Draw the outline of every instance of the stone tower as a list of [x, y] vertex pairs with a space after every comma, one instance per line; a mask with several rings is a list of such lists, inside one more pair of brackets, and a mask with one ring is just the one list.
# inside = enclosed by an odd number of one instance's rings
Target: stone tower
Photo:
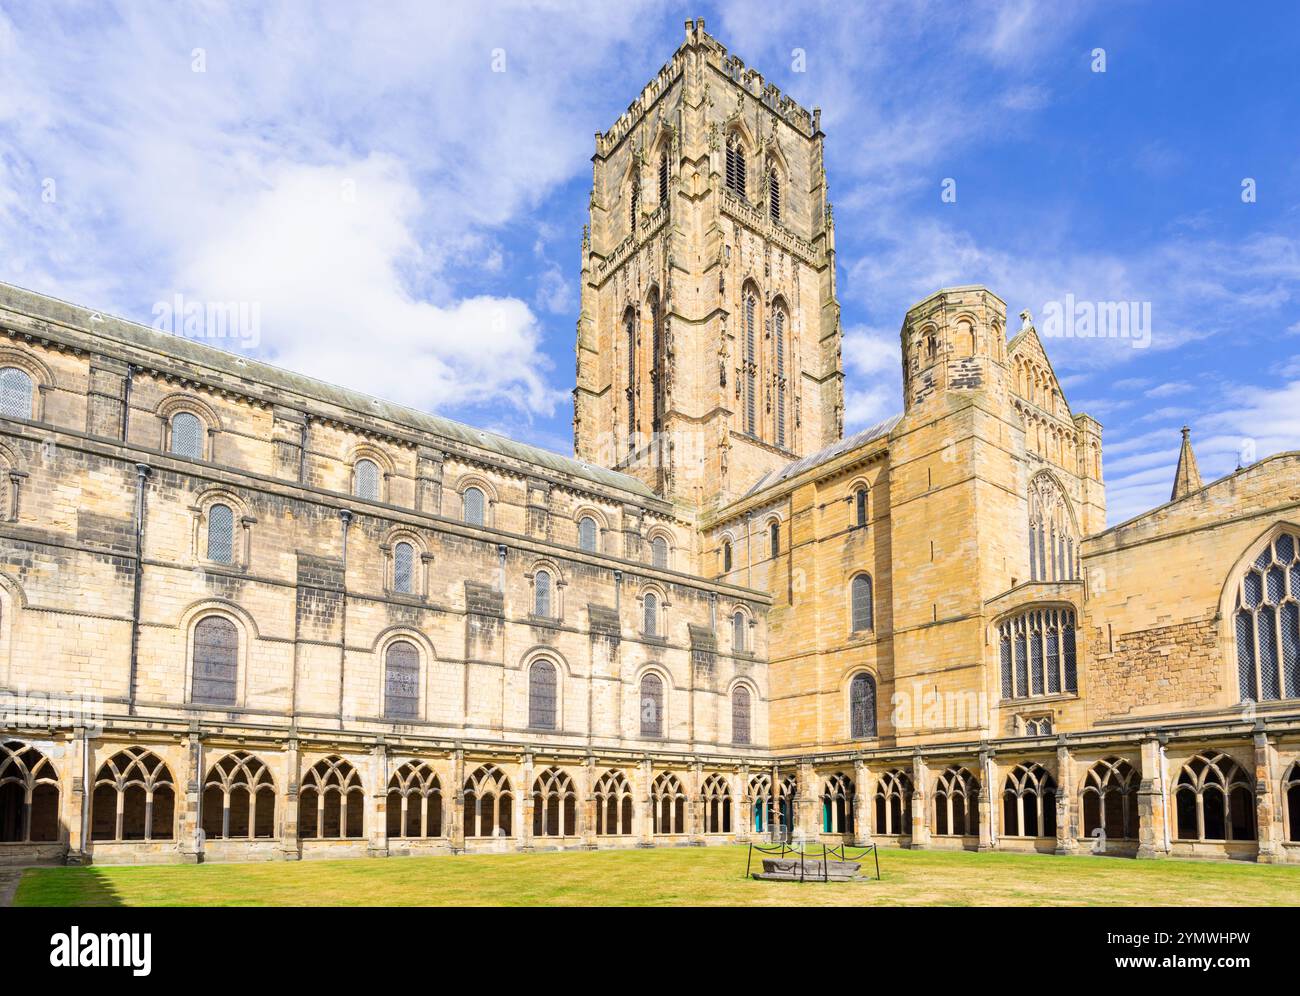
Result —
[[843, 399], [839, 313], [835, 291], [833, 227], [825, 177], [820, 112], [802, 109], [705, 33], [703, 19], [686, 22], [686, 41], [607, 133], [596, 135], [589, 226], [584, 234], [574, 417], [575, 452], [585, 461], [632, 473], [668, 499], [689, 508], [709, 508], [743, 493], [764, 474], [831, 443], [841, 436]]

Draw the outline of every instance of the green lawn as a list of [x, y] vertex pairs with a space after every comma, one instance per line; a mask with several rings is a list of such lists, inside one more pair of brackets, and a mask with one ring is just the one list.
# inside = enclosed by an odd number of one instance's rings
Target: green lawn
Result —
[[1068, 904], [1135, 905], [1294, 905], [1300, 902], [1300, 867], [1185, 861], [895, 850], [881, 850], [882, 881], [834, 884], [756, 882], [743, 878], [746, 855], [743, 846], [615, 851], [485, 855], [232, 864], [27, 869], [20, 882], [14, 905], [627, 905], [862, 905], [873, 904], [1052, 905]]

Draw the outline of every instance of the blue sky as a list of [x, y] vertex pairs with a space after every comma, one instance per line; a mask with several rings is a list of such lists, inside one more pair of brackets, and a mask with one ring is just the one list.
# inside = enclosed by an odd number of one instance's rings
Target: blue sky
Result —
[[[900, 410], [898, 328], [907, 306], [942, 285], [986, 282], [1017, 312], [1067, 300], [1150, 303], [1152, 336], [1146, 349], [1129, 339], [1050, 339], [1045, 343], [1073, 407], [1102, 421], [1112, 524], [1167, 500], [1182, 424], [1190, 423], [1205, 478], [1230, 472], [1240, 460], [1300, 447], [1300, 26], [1296, 4], [1148, 3], [664, 3], [411, 5], [31, 4], [0, 1], [0, 279], [152, 324], [160, 301], [233, 301], [257, 304], [256, 334], [232, 345], [285, 366], [568, 452], [580, 234], [589, 190], [593, 132], [607, 128], [681, 41], [686, 17], [705, 16], [710, 33], [806, 106], [821, 106], [837, 227], [850, 430]], [[945, 178], [956, 182], [956, 202], [941, 199]], [[1093, 72], [1097, 48], [1105, 51], [1105, 72]]]

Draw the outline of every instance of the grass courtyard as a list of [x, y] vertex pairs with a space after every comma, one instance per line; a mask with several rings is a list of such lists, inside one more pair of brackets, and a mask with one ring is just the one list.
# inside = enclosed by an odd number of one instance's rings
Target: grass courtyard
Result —
[[23, 872], [13, 904], [20, 906], [318, 905], [323, 906], [408, 905], [807, 905], [1295, 905], [1300, 902], [1300, 867], [1173, 860], [1142, 862], [1129, 859], [881, 849], [882, 881], [834, 884], [758, 882], [744, 879], [745, 847], [725, 847], [455, 856], [267, 863], [29, 869]]

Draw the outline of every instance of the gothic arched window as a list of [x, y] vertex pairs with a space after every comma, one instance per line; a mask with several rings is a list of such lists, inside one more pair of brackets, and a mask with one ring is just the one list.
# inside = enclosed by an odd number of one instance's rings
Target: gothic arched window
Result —
[[746, 197], [746, 164], [744, 147], [738, 135], [734, 133], [727, 140], [725, 156], [725, 183], [726, 187], [741, 198]]
[[1008, 775], [1003, 792], [1003, 833], [1008, 836], [1031, 837], [1050, 837], [1056, 834], [1056, 784], [1051, 774], [1038, 764], [1019, 764]]
[[202, 806], [202, 826], [208, 839], [242, 839], [273, 838], [277, 836], [275, 817], [276, 791], [272, 776], [262, 759], [240, 749], [225, 756], [210, 768], [205, 779]]
[[555, 730], [557, 723], [557, 673], [555, 665], [551, 661], [543, 659], [533, 663], [529, 671], [529, 727], [533, 729], [546, 730]]
[[364, 458], [356, 461], [354, 468], [353, 495], [359, 498], [369, 500], [378, 500], [380, 496], [380, 482], [381, 478], [378, 464], [372, 460]]
[[218, 503], [209, 507], [207, 515], [207, 559], [215, 563], [230, 564], [234, 563], [234, 517], [232, 508], [226, 504]]
[[664, 148], [661, 152], [658, 167], [658, 195], [660, 206], [668, 201], [669, 185], [669, 158], [668, 149]]
[[31, 376], [25, 371], [16, 367], [7, 367], [0, 370], [0, 415], [10, 418], [33, 419], [33, 384]]
[[131, 747], [113, 756], [98, 768], [92, 798], [92, 840], [121, 841], [173, 840], [175, 812], [175, 782], [166, 764], [153, 753], [142, 747]]
[[393, 773], [389, 780], [386, 805], [388, 836], [392, 838], [434, 838], [442, 836], [443, 804], [440, 782], [435, 772], [427, 763], [411, 761], [404, 764]]
[[637, 230], [640, 210], [640, 192], [639, 171], [634, 165], [634, 171], [630, 187], [630, 207], [629, 218], [630, 230], [634, 236]]
[[633, 833], [633, 803], [632, 794], [628, 781], [621, 771], [611, 769], [603, 774], [597, 782], [593, 793], [596, 811], [596, 834], [601, 835], [629, 835]]
[[29, 745], [13, 740], [0, 743], [0, 842], [26, 843], [31, 842], [57, 842], [61, 835], [59, 816], [59, 778], [57, 772], [45, 754]]
[[1234, 621], [1237, 647], [1237, 664], [1241, 701], [1261, 701], [1300, 697], [1300, 536], [1283, 531], [1263, 549], [1243, 575], [1237, 586]]
[[979, 822], [979, 782], [966, 768], [951, 767], [944, 772], [937, 781], [934, 796], [935, 820], [934, 831], [937, 835], [972, 836], [978, 834]]
[[901, 769], [894, 769], [883, 774], [877, 783], [875, 799], [876, 819], [876, 833], [884, 835], [910, 836], [912, 832], [912, 802], [913, 788], [910, 775]]
[[173, 455], [199, 460], [203, 455], [203, 425], [199, 418], [192, 413], [181, 411], [172, 416], [170, 423], [170, 450]]
[[686, 796], [677, 777], [670, 773], [662, 773], [653, 780], [651, 792], [653, 831], [656, 835], [685, 833], [685, 810]]
[[663, 722], [664, 694], [662, 678], [652, 673], [643, 676], [640, 683], [640, 736], [663, 737]]
[[554, 766], [545, 770], [536, 778], [533, 788], [533, 835], [537, 837], [567, 837], [576, 835], [576, 807], [577, 797], [573, 782], [569, 775]]
[[414, 579], [415, 548], [410, 542], [400, 541], [394, 546], [393, 565], [393, 587], [395, 592], [401, 594], [414, 594]]
[[1137, 792], [1140, 782], [1139, 774], [1128, 761], [1114, 757], [1098, 760], [1088, 771], [1080, 791], [1085, 835], [1090, 837], [1100, 828], [1108, 839], [1137, 839], [1139, 822]]
[[1031, 581], [1053, 581], [1072, 580], [1077, 577], [1076, 544], [1072, 515], [1066, 498], [1054, 478], [1045, 473], [1036, 476], [1031, 483], [1029, 491], [1029, 564]]
[[768, 197], [769, 216], [773, 222], [780, 222], [781, 216], [782, 196], [780, 179], [777, 171], [774, 167], [769, 170]]
[[743, 302], [745, 390], [745, 432], [752, 436], [756, 434], [757, 402], [757, 299], [752, 289], [746, 289]]
[[866, 574], [858, 574], [852, 578], [850, 591], [851, 597], [851, 612], [852, 632], [857, 633], [871, 631], [874, 627], [872, 578]]
[[508, 837], [512, 831], [512, 808], [513, 796], [509, 780], [501, 770], [492, 764], [486, 764], [475, 770], [465, 782], [463, 796], [463, 814], [464, 836], [469, 837]]
[[776, 445], [783, 448], [786, 446], [786, 376], [785, 367], [786, 315], [784, 307], [778, 307], [773, 314], [773, 349], [775, 356], [775, 387], [776, 409], [775, 415]]
[[635, 448], [636, 419], [636, 340], [635, 317], [633, 310], [629, 306], [624, 316], [626, 355], [627, 359], [627, 381], [626, 396], [628, 443], [629, 449]]
[[238, 665], [239, 640], [237, 627], [228, 619], [221, 616], [207, 616], [196, 624], [193, 634], [193, 665], [191, 699], [195, 704], [235, 705]]
[[484, 493], [480, 488], [472, 486], [465, 489], [462, 496], [463, 506], [463, 518], [465, 523], [474, 526], [483, 526], [485, 522], [485, 511], [486, 501]]
[[1256, 840], [1254, 783], [1236, 762], [1225, 754], [1211, 750], [1202, 752], [1191, 759], [1180, 772], [1175, 789], [1177, 839], [1193, 841]]
[[732, 693], [732, 743], [747, 745], [752, 742], [751, 721], [752, 708], [750, 691], [745, 686], [737, 686]]
[[876, 701], [876, 685], [871, 675], [864, 673], [857, 673], [850, 682], [850, 735], [852, 739], [873, 739], [877, 734]]
[[1031, 609], [1002, 622], [999, 627], [1001, 685], [1002, 697], [1007, 699], [1077, 692], [1077, 668], [1075, 614], [1072, 608]]
[[701, 789], [701, 796], [703, 827], [704, 832], [710, 834], [723, 834], [730, 833], [732, 829], [732, 800], [729, 786], [726, 779], [720, 774], [715, 773], [708, 776]]
[[831, 834], [852, 834], [854, 829], [854, 812], [855, 786], [852, 777], [842, 772], [836, 772], [827, 779], [822, 796], [822, 831]]
[[665, 381], [663, 363], [663, 319], [658, 291], [652, 290], [649, 301], [651, 336], [650, 373], [652, 400], [652, 410], [651, 429], [652, 433], [660, 433], [663, 428]]
[[400, 640], [389, 644], [385, 656], [384, 716], [389, 719], [416, 719], [419, 712], [419, 687], [420, 659], [418, 650], [410, 641]]

